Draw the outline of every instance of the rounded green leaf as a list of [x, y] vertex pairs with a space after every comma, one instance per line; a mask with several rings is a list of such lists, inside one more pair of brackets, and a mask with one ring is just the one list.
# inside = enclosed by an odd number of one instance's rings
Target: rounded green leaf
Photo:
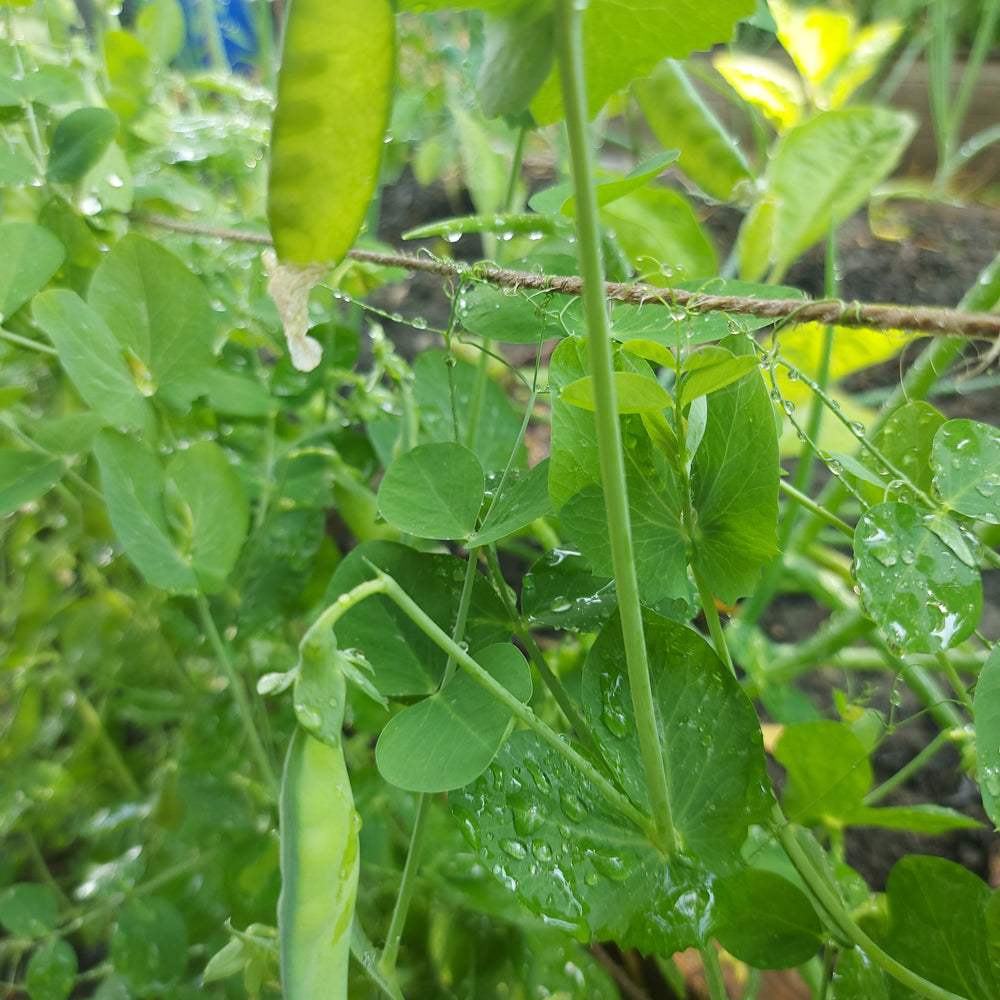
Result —
[[56, 125], [51, 142], [47, 172], [48, 180], [60, 183], [70, 183], [80, 180], [101, 158], [110, 145], [118, 131], [118, 120], [115, 114], [106, 108], [90, 107], [72, 111]]
[[599, 631], [616, 607], [618, 601], [612, 578], [595, 576], [587, 562], [579, 553], [556, 549], [544, 554], [534, 563], [523, 579], [521, 598], [522, 614], [533, 623], [572, 632], [591, 633]]
[[12, 934], [33, 938], [41, 937], [53, 930], [58, 918], [58, 903], [48, 888], [36, 883], [15, 883], [0, 892], [0, 923]]
[[267, 213], [277, 255], [284, 261], [305, 264], [312, 262], [338, 263], [347, 253], [359, 232], [378, 179], [390, 109], [395, 59], [395, 15], [389, 0], [292, 0], [288, 12], [271, 143], [271, 160]]
[[63, 939], [54, 937], [43, 942], [30, 958], [26, 970], [25, 981], [30, 1000], [65, 1000], [74, 988], [78, 966], [78, 961], [76, 953], [71, 945]]
[[379, 507], [386, 520], [401, 530], [423, 538], [464, 539], [472, 533], [484, 498], [485, 482], [482, 466], [473, 452], [457, 443], [434, 443], [420, 446], [399, 456], [386, 471], [378, 493]]
[[167, 992], [172, 984], [186, 972], [188, 957], [188, 939], [187, 928], [182, 916], [172, 904], [158, 897], [132, 898], [123, 905], [110, 938], [110, 957], [115, 970], [125, 981], [134, 995], [146, 997]]
[[728, 953], [753, 967], [763, 969], [786, 969], [802, 964], [815, 955], [824, 942], [823, 928], [810, 901], [800, 889], [783, 877], [773, 872], [760, 869], [747, 869], [728, 876], [720, 882], [719, 890], [726, 902], [729, 918], [716, 933], [716, 939]]
[[65, 258], [65, 250], [61, 242], [47, 228], [26, 222], [7, 222], [0, 225], [0, 259], [5, 263], [0, 270], [0, 323], [10, 316], [33, 295], [46, 284], [57, 271]]
[[949, 420], [939, 427], [934, 437], [931, 459], [935, 482], [943, 502], [961, 514], [995, 524], [1000, 523], [1000, 428], [967, 419]]
[[958, 532], [944, 532], [934, 517], [906, 504], [891, 502], [872, 507], [860, 518], [854, 536], [855, 569], [863, 603], [871, 617], [895, 644], [907, 652], [936, 653], [956, 646], [971, 634], [979, 622], [982, 609], [982, 586], [976, 563]]
[[956, 863], [939, 858], [915, 855], [903, 858], [891, 870], [886, 890], [889, 913], [889, 926], [886, 940], [878, 942], [896, 959], [921, 976], [969, 1000], [993, 1000], [1000, 995], [1000, 969], [993, 959], [987, 917], [992, 895], [989, 886], [974, 874]]
[[[393, 784], [412, 791], [434, 793], [459, 788], [475, 780], [488, 766], [505, 740], [513, 718], [511, 712], [499, 702], [469, 673], [459, 668], [448, 684], [430, 697], [405, 709], [390, 720], [380, 736], [376, 749], [376, 760], [382, 776]], [[475, 656], [483, 668], [520, 700], [526, 702], [531, 696], [531, 674], [523, 654], [513, 645], [504, 643], [487, 647]]]
[[996, 827], [1000, 829], [1000, 647], [994, 647], [983, 666], [976, 687], [973, 705], [976, 734], [976, 751], [977, 773], [985, 811]]

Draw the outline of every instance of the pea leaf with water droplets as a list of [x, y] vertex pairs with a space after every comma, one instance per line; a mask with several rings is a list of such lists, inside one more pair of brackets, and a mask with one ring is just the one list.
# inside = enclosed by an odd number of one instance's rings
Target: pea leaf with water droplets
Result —
[[980, 422], [967, 419], [949, 420], [939, 427], [934, 437], [931, 459], [935, 482], [943, 502], [961, 514], [995, 524], [1000, 523], [1000, 429]]
[[889, 502], [868, 509], [859, 520], [854, 537], [856, 576], [866, 610], [894, 644], [906, 652], [937, 653], [953, 647], [971, 635], [979, 621], [982, 609], [982, 584], [976, 563], [958, 530], [947, 530], [935, 515], [924, 513], [908, 504]]
[[1000, 647], [995, 647], [986, 660], [980, 673], [973, 702], [976, 737], [977, 776], [979, 780], [985, 811], [994, 824], [1000, 829]]
[[663, 954], [708, 943], [719, 918], [714, 907], [714, 875], [698, 861], [677, 853], [667, 862], [638, 829], [621, 816], [565, 758], [531, 731], [518, 731], [509, 740], [483, 775], [473, 784], [451, 793], [451, 806], [465, 834], [484, 864], [534, 913], [581, 938], [613, 939], [622, 947]]

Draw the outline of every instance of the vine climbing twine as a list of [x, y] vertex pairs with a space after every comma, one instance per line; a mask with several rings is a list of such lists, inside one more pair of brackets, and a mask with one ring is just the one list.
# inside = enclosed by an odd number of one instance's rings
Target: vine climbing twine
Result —
[[[950, 308], [847, 302], [839, 300], [767, 299], [652, 286], [642, 283], [607, 282], [606, 298], [623, 304], [673, 307], [697, 314], [720, 312], [732, 315], [747, 315], [795, 324], [818, 323], [824, 325], [915, 333], [933, 336], [954, 336], [993, 341], [1000, 347], [1000, 313], [965, 312]], [[506, 269], [486, 263], [468, 265], [423, 254], [384, 253], [354, 249], [348, 257], [361, 263], [433, 274], [444, 278], [486, 283], [513, 291], [546, 292], [571, 296], [582, 295], [582, 279], [577, 276], [557, 276]], [[215, 229], [156, 215], [135, 216], [136, 221], [193, 235], [270, 246], [270, 236], [237, 230]]]

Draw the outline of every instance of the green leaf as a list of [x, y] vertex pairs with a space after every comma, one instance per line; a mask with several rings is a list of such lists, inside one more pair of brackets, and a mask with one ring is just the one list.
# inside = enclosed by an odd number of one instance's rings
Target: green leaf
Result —
[[634, 191], [601, 210], [601, 222], [615, 234], [615, 240], [632, 265], [649, 276], [647, 280], [655, 282], [665, 279], [670, 285], [680, 278], [697, 278], [717, 273], [718, 264], [714, 248], [690, 204], [681, 193], [670, 189], [648, 187]]
[[118, 119], [113, 112], [105, 108], [91, 107], [76, 109], [60, 120], [55, 129], [51, 141], [46, 178], [57, 183], [71, 183], [81, 180], [102, 157], [116, 136], [118, 129]]
[[[408, 707], [389, 721], [378, 740], [376, 758], [380, 773], [388, 782], [411, 791], [434, 793], [462, 787], [478, 778], [494, 758], [507, 736], [513, 719], [512, 713], [493, 697], [472, 675], [459, 668], [450, 681], [440, 690], [417, 704]], [[531, 697], [531, 674], [525, 657], [515, 646], [505, 643], [487, 647], [475, 655], [482, 667], [523, 703]]]
[[89, 304], [106, 322], [131, 359], [136, 379], [148, 382], [147, 394], [157, 394], [175, 408], [185, 410], [193, 399], [204, 392], [204, 373], [214, 365], [213, 341], [216, 335], [216, 317], [204, 286], [179, 258], [151, 241], [135, 234], [127, 234], [105, 255], [93, 277], [88, 296]]
[[787, 781], [782, 797], [782, 806], [789, 819], [805, 826], [824, 824], [836, 828], [846, 824], [847, 818], [860, 806], [872, 783], [873, 775], [866, 748], [847, 726], [830, 720], [820, 720], [785, 727], [774, 749], [774, 758], [786, 768]]
[[149, 448], [122, 434], [106, 430], [97, 435], [94, 445], [94, 453], [101, 471], [103, 493], [112, 525], [127, 554], [149, 583], [166, 590], [176, 592], [191, 592], [197, 587], [197, 579], [191, 567], [178, 551], [168, 527], [164, 504], [166, 477], [159, 459]]
[[832, 982], [831, 1000], [890, 1000], [887, 978], [880, 967], [876, 964], [860, 949], [854, 948], [842, 951], [838, 958]]
[[31, 1000], [66, 1000], [74, 988], [78, 967], [78, 960], [75, 950], [65, 939], [54, 937], [42, 943], [29, 959], [25, 975], [25, 984]]
[[452, 810], [482, 864], [521, 899], [530, 911], [583, 940], [614, 940], [622, 949], [634, 946], [647, 953], [670, 954], [685, 947], [706, 945], [716, 923], [713, 876], [702, 864], [677, 853], [667, 863], [645, 837], [602, 798], [598, 791], [563, 757], [531, 731], [516, 731], [476, 783], [451, 793]]
[[249, 374], [239, 374], [214, 368], [205, 373], [205, 381], [208, 404], [215, 411], [227, 415], [252, 419], [266, 417], [275, 409], [275, 403], [266, 387]]
[[0, 272], [0, 324], [14, 313], [53, 277], [65, 259], [65, 250], [61, 242], [48, 230], [32, 223], [22, 222], [7, 222], [0, 225], [0, 258], [5, 262]]
[[[753, 373], [709, 396], [706, 430], [692, 464], [692, 500], [696, 513], [696, 529], [690, 535], [679, 514], [685, 507], [679, 478], [670, 458], [650, 437], [641, 417], [628, 415], [621, 417], [628, 489], [640, 590], [644, 604], [655, 605], [663, 599], [686, 598], [691, 593], [686, 571], [689, 548], [717, 597], [729, 605], [753, 590], [762, 564], [773, 554], [776, 537], [778, 466], [777, 438], [770, 398], [759, 374]], [[557, 398], [553, 400], [552, 450], [549, 485], [554, 506], [568, 534], [599, 576], [613, 576], [593, 416]], [[567, 338], [555, 349], [550, 366], [550, 379], [555, 390], [588, 375], [584, 343]], [[618, 352], [615, 363], [618, 370], [649, 371], [644, 363]]]
[[752, 172], [739, 146], [727, 132], [691, 84], [682, 66], [674, 60], [666, 59], [659, 63], [649, 78], [635, 81], [633, 89], [648, 124], [664, 149], [681, 149], [679, 166], [701, 189], [714, 198], [724, 202], [733, 199], [737, 186], [752, 179]]
[[482, 389], [481, 409], [472, 441], [469, 441], [469, 424], [473, 408], [472, 403], [477, 393], [477, 365], [449, 357], [443, 350], [424, 350], [413, 363], [413, 392], [420, 412], [421, 429], [427, 440], [449, 442], [464, 441], [476, 455], [487, 473], [505, 469], [514, 451], [518, 456], [517, 464], [523, 465], [523, 448], [520, 444], [521, 418], [500, 386], [491, 378]]
[[[441, 682], [446, 656], [392, 601], [378, 596], [367, 599], [344, 614], [337, 622], [336, 633], [340, 648], [359, 648], [375, 667], [375, 685], [387, 697], [433, 694]], [[437, 624], [449, 631], [455, 622], [466, 572], [466, 562], [448, 555], [421, 553], [395, 542], [366, 542], [353, 549], [337, 567], [326, 593], [327, 604], [373, 575], [369, 562], [393, 577]], [[500, 600], [482, 575], [476, 574], [465, 637], [472, 655], [486, 646], [509, 641], [512, 628]]]
[[476, 82], [476, 92], [483, 113], [488, 119], [502, 115], [517, 115], [526, 109], [548, 75], [554, 58], [554, 21], [551, 9], [533, 2], [522, 4], [517, 10], [497, 16], [486, 15], [484, 28], [485, 40], [482, 60]]
[[343, 0], [332, 4], [322, 0], [292, 0], [285, 23], [282, 62], [277, 84], [277, 101], [271, 135], [271, 162], [267, 208], [269, 224], [279, 259], [293, 263], [328, 262], [338, 264], [355, 242], [377, 183], [391, 104], [395, 59], [395, 15], [389, 0]]
[[[942, 414], [925, 401], [913, 400], [894, 410], [871, 441], [878, 452], [908, 477], [917, 488], [930, 495], [932, 490], [931, 452], [935, 434], [945, 420]], [[856, 468], [849, 469], [864, 481], [858, 489], [870, 504], [877, 504], [887, 499], [910, 499], [909, 495], [903, 497], [887, 494], [895, 476], [877, 463], [866, 449], [860, 457], [867, 471], [863, 476]], [[876, 488], [870, 489], [863, 483], [869, 483]]]
[[124, 980], [133, 994], [143, 997], [169, 992], [173, 984], [186, 972], [188, 960], [188, 934], [184, 919], [175, 907], [164, 899], [153, 896], [131, 898], [122, 907], [110, 939], [110, 956], [114, 969]]
[[145, 397], [126, 361], [123, 347], [101, 317], [74, 292], [62, 289], [54, 289], [37, 296], [32, 307], [33, 317], [53, 342], [59, 354], [60, 361], [82, 398], [110, 425], [140, 428], [144, 425], [148, 411]]
[[934, 653], [954, 647], [968, 637], [978, 625], [982, 610], [982, 586], [977, 566], [962, 537], [957, 532], [946, 542], [942, 537], [941, 525], [934, 515], [924, 513], [908, 504], [891, 502], [872, 507], [862, 515], [855, 530], [854, 543], [856, 575], [865, 609], [888, 637], [904, 651]]
[[595, 577], [584, 557], [574, 552], [556, 549], [546, 553], [533, 564], [522, 582], [521, 605], [523, 615], [533, 623], [561, 630], [588, 634], [598, 632], [616, 607], [617, 601], [613, 579], [606, 577]]
[[985, 811], [996, 827], [1000, 829], [1000, 647], [994, 647], [984, 663], [977, 682], [973, 701], [976, 738], [977, 777], [979, 782]]
[[793, 261], [828, 232], [830, 225], [842, 222], [869, 198], [875, 185], [889, 175], [913, 134], [916, 125], [908, 115], [885, 108], [858, 108], [822, 112], [788, 131], [770, 152], [761, 196], [741, 227], [738, 241], [741, 277], [753, 281], [769, 272], [770, 280], [779, 281]]
[[682, 371], [686, 374], [681, 383], [681, 397], [685, 405], [699, 397], [716, 391], [742, 378], [757, 367], [757, 360], [753, 355], [736, 356], [726, 349], [719, 347], [708, 347], [687, 356], [682, 366]]
[[476, 455], [464, 446], [454, 443], [443, 442], [421, 445], [400, 455], [387, 469], [378, 492], [379, 508], [388, 522], [404, 531], [420, 537], [447, 539], [466, 539], [473, 532], [484, 497], [485, 482], [482, 467]]
[[[760, 728], [756, 714], [732, 673], [722, 664], [709, 644], [689, 627], [646, 611], [643, 617], [658, 733], [668, 780], [673, 823], [687, 853], [718, 871], [737, 864], [750, 822], [761, 822], [770, 794]], [[619, 783], [636, 803], [648, 809], [648, 793], [628, 677], [620, 622], [616, 616], [603, 628], [588, 655], [583, 672], [582, 704], [599, 748]]]
[[719, 890], [726, 901], [727, 910], [733, 915], [716, 933], [716, 938], [725, 950], [741, 961], [759, 969], [784, 969], [803, 964], [818, 952], [824, 941], [823, 928], [809, 899], [799, 888], [783, 877], [771, 871], [753, 868], [733, 873], [720, 881]]
[[[737, 20], [754, 12], [754, 0], [721, 0], [694, 8], [666, 0], [593, 0], [585, 8], [583, 24], [583, 52], [589, 115], [595, 116], [611, 95], [627, 86], [632, 79], [646, 76], [664, 57], [683, 58], [693, 51], [708, 49], [716, 43], [730, 41]], [[530, 108], [540, 124], [551, 124], [562, 118], [560, 89], [556, 75], [552, 73]]]
[[896, 959], [926, 979], [971, 1000], [992, 1000], [1000, 995], [1000, 970], [991, 951], [987, 917], [993, 895], [985, 882], [958, 864], [935, 857], [910, 856], [898, 861], [890, 873], [886, 889], [890, 923], [885, 939], [879, 942]]
[[[670, 395], [653, 377], [631, 372], [614, 372], [614, 379], [618, 403], [618, 413], [623, 414], [635, 414], [651, 411], [658, 412], [674, 403]], [[592, 412], [595, 410], [593, 380], [589, 375], [563, 386], [559, 397], [562, 401]]]
[[214, 442], [202, 441], [174, 454], [166, 466], [166, 489], [173, 483], [186, 514], [190, 514], [190, 532], [182, 548], [185, 559], [189, 562], [203, 591], [209, 593], [221, 589], [241, 550], [249, 525], [249, 505], [240, 479], [220, 446]]
[[490, 509], [479, 530], [470, 537], [470, 545], [478, 546], [490, 544], [525, 528], [538, 519], [551, 513], [551, 503], [548, 490], [548, 461], [547, 457], [523, 475], [513, 471], [509, 473], [501, 493], [493, 499]]
[[41, 938], [54, 930], [58, 919], [58, 903], [49, 888], [36, 883], [15, 883], [0, 891], [0, 921], [10, 933], [34, 939]]
[[[487, 285], [476, 285], [459, 295], [457, 303], [457, 316], [465, 329], [479, 336], [504, 343], [536, 344], [543, 341], [564, 336], [565, 332], [559, 322], [560, 302], [554, 301], [549, 293], [515, 294]], [[568, 309], [580, 313], [580, 303], [570, 303]]]
[[[662, 173], [665, 168], [677, 160], [679, 154], [677, 149], [660, 153], [642, 162], [625, 176], [608, 179], [598, 179], [594, 187], [598, 206], [606, 206], [643, 187]], [[575, 196], [571, 194], [560, 207], [563, 213], [571, 216], [575, 216]]]
[[153, 0], [143, 6], [136, 19], [136, 34], [150, 52], [165, 66], [174, 60], [182, 51], [185, 41], [185, 29], [184, 10], [178, 0]]
[[62, 478], [65, 468], [62, 461], [52, 459], [46, 455], [12, 449], [0, 449], [0, 517], [5, 516], [45, 494]]
[[785, 767], [788, 781], [782, 798], [783, 808], [790, 819], [806, 826], [821, 824], [833, 829], [849, 826], [875, 826], [888, 829], [904, 829], [931, 835], [954, 829], [980, 826], [976, 820], [949, 808], [932, 805], [869, 808], [863, 801], [872, 784], [873, 774], [866, 746], [847, 726], [828, 720], [818, 720], [786, 726], [774, 750], [775, 759]]
[[961, 514], [995, 524], [1000, 523], [1000, 429], [980, 422], [967, 419], [949, 420], [939, 427], [934, 437], [931, 461], [934, 472], [934, 481], [943, 502]]

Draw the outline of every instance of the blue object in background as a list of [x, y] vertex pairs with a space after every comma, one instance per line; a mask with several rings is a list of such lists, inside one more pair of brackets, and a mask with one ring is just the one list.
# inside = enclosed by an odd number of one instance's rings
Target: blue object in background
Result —
[[222, 49], [221, 55], [232, 70], [244, 73], [255, 72], [255, 60], [259, 51], [259, 38], [251, 6], [254, 0], [179, 0], [184, 13], [186, 37], [183, 59], [195, 65], [208, 65], [215, 61], [213, 54], [215, 44], [209, 33], [215, 32]]

